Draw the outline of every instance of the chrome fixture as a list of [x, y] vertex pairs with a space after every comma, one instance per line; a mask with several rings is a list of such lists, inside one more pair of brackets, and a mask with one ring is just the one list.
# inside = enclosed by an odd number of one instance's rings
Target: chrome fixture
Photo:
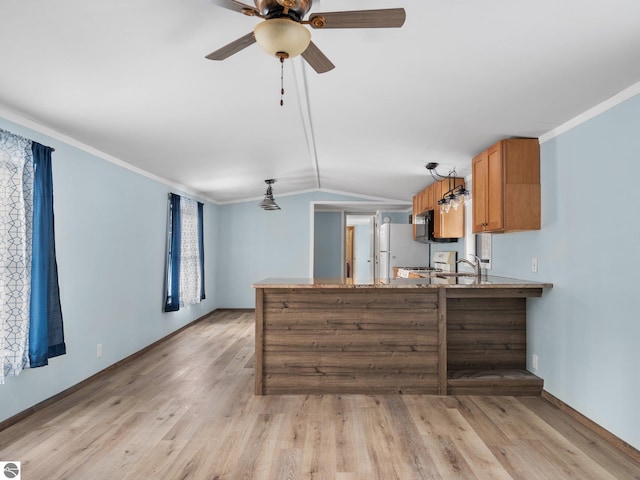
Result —
[[268, 185], [266, 191], [264, 200], [258, 205], [265, 210], [278, 210], [282, 209], [278, 206], [273, 197], [272, 184], [277, 181], [274, 179], [268, 179], [264, 181]]
[[427, 169], [435, 181], [439, 181], [444, 180], [448, 181], [449, 190], [442, 195], [442, 198], [437, 201], [441, 212], [448, 213], [452, 207], [456, 211], [459, 206], [463, 205], [466, 201], [470, 199], [470, 192], [462, 185], [455, 185], [456, 171], [454, 167], [446, 176], [438, 174], [435, 168], [440, 164], [432, 162], [427, 164], [425, 168]]
[[481, 260], [478, 256], [471, 254], [469, 255], [475, 258], [476, 263], [475, 264], [470, 261], [466, 259], [460, 259], [455, 263], [464, 263], [470, 265], [474, 270], [475, 275], [479, 278], [483, 277], [482, 276]]

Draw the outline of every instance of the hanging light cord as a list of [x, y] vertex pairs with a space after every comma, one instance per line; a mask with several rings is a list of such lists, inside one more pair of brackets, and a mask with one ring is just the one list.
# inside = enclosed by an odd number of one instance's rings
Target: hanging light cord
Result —
[[281, 67], [281, 92], [280, 106], [284, 105], [283, 97], [285, 92], [284, 87], [283, 75], [284, 65], [284, 57], [280, 57]]

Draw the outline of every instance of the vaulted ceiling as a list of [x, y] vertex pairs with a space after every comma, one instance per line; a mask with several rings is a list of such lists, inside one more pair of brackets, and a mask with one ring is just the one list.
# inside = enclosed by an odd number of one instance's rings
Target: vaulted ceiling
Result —
[[432, 181], [424, 167], [427, 162], [439, 162], [443, 173], [454, 167], [460, 175], [469, 174], [471, 157], [502, 137], [538, 137], [640, 80], [640, 2], [636, 0], [446, 0], [314, 0], [311, 12], [404, 7], [408, 19], [401, 29], [312, 29], [312, 40], [337, 68], [319, 75], [299, 57], [284, 62], [284, 106], [280, 106], [280, 62], [253, 45], [221, 62], [204, 59], [205, 55], [250, 32], [259, 21], [203, 0], [113, 0], [106, 2], [79, 0], [3, 0], [0, 4], [0, 111], [18, 115], [128, 164], [220, 203], [262, 197], [267, 177], [278, 179], [273, 191], [278, 194], [320, 189], [403, 201]]

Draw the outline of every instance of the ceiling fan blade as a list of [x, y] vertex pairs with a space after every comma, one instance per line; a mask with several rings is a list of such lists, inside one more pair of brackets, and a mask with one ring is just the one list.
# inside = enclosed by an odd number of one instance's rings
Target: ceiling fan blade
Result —
[[320, 50], [312, 41], [310, 43], [306, 50], [301, 54], [305, 61], [318, 73], [323, 73], [327, 72], [331, 70], [336, 67], [332, 63]]
[[253, 32], [250, 33], [213, 52], [207, 55], [206, 54], [206, 58], [212, 60], [223, 60], [249, 46], [256, 42]]
[[366, 10], [354, 11], [330, 12], [312, 14], [309, 18], [309, 24], [314, 28], [383, 28], [400, 27], [404, 24], [406, 17], [406, 13], [404, 8], [395, 8], [391, 9]]
[[259, 16], [260, 14], [258, 10], [254, 7], [247, 5], [235, 0], [212, 0], [213, 3], [218, 6], [247, 15], [254, 15]]

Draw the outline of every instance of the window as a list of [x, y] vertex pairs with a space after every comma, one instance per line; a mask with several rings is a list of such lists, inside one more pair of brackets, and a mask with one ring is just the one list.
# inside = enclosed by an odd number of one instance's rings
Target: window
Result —
[[171, 193], [169, 197], [169, 209], [167, 235], [167, 245], [165, 312], [176, 311], [182, 306], [198, 303], [205, 298], [204, 277], [203, 204], [187, 198]]

